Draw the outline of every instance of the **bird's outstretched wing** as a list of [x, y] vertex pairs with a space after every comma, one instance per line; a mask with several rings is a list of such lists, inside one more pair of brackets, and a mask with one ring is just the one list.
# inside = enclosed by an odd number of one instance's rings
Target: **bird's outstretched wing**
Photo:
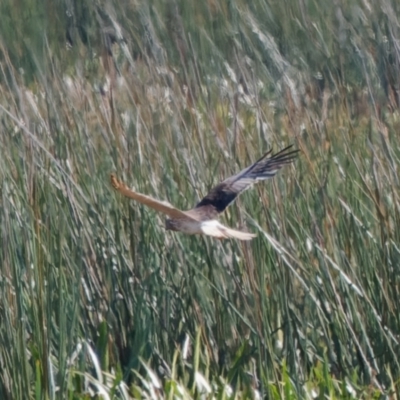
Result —
[[289, 151], [292, 145], [271, 156], [272, 150], [263, 155], [260, 159], [250, 166], [246, 168], [237, 174], [226, 179], [215, 187], [197, 204], [195, 208], [188, 212], [194, 217], [197, 213], [204, 218], [201, 219], [206, 219], [206, 215], [213, 219], [219, 213], [223, 212], [229, 204], [233, 202], [238, 195], [258, 181], [271, 178], [285, 165], [292, 163], [296, 157], [299, 150], [293, 150]]
[[196, 221], [194, 217], [176, 208], [167, 202], [158, 200], [146, 195], [136, 192], [129, 188], [113, 174], [111, 174], [110, 179], [111, 183], [115, 190], [116, 190], [123, 195], [129, 198], [137, 201], [153, 209], [169, 216], [170, 218], [181, 219]]

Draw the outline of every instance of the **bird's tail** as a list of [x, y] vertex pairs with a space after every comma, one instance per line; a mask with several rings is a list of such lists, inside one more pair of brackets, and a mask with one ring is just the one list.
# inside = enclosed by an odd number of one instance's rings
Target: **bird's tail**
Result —
[[224, 227], [223, 233], [225, 233], [225, 237], [228, 238], [235, 238], [241, 240], [251, 240], [258, 235], [255, 235], [255, 234], [247, 232], [235, 230], [230, 228]]
[[202, 233], [211, 236], [221, 239], [233, 238], [241, 240], [250, 240], [257, 236], [256, 235], [248, 232], [240, 231], [229, 228], [223, 225], [216, 220], [210, 220], [208, 221], [204, 221], [201, 225], [201, 229]]

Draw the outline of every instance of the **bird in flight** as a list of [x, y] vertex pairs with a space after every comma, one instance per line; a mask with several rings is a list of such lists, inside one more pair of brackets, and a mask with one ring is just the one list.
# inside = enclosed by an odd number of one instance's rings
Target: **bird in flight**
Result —
[[290, 150], [292, 146], [290, 146], [271, 156], [272, 150], [269, 151], [253, 164], [215, 186], [194, 208], [186, 211], [179, 210], [167, 202], [158, 200], [130, 189], [112, 173], [111, 176], [111, 183], [115, 190], [125, 196], [164, 214], [168, 217], [165, 223], [166, 230], [179, 231], [188, 234], [202, 234], [214, 237], [219, 239], [234, 238], [241, 240], [250, 240], [257, 235], [243, 231], [235, 230], [225, 226], [218, 221], [218, 215], [224, 211], [236, 198], [239, 194], [251, 187], [254, 183], [271, 178], [284, 166], [293, 162], [297, 155], [298, 150]]

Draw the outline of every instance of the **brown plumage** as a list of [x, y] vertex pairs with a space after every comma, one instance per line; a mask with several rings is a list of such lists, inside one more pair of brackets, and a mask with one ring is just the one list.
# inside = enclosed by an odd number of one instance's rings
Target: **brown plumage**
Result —
[[223, 212], [236, 198], [238, 195], [258, 181], [271, 178], [285, 165], [292, 163], [297, 156], [298, 150], [288, 150], [293, 146], [290, 146], [271, 156], [271, 151], [267, 152], [257, 161], [237, 174], [226, 179], [215, 187], [193, 208], [187, 211], [182, 211], [174, 207], [167, 202], [157, 200], [149, 196], [141, 194], [130, 189], [122, 182], [118, 180], [114, 174], [111, 175], [111, 183], [116, 190], [125, 196], [135, 200], [168, 216], [165, 226], [167, 230], [180, 231], [189, 234], [203, 234], [215, 237], [220, 239], [227, 238], [236, 238], [242, 240], [250, 240], [257, 235], [251, 233], [235, 230], [222, 225], [217, 219], [219, 214]]

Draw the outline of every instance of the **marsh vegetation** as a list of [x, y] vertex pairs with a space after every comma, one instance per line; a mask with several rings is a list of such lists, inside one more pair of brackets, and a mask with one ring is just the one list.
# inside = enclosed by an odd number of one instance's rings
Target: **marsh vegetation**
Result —
[[[2, 399], [57, 398], [246, 398], [294, 399], [299, 398], [396, 398], [399, 387], [400, 277], [399, 203], [400, 3], [393, 0], [374, 2], [363, 0], [329, 2], [260, 0], [78, 1], [1, 0], [0, 7], [0, 216], [2, 244], [0, 250], [0, 395]], [[272, 146], [276, 151], [292, 143], [302, 151], [297, 162], [281, 171], [272, 181], [260, 184], [243, 194], [222, 220], [232, 227], [245, 226], [258, 236], [250, 242], [222, 241], [164, 231], [162, 217], [116, 194], [109, 183], [109, 174], [114, 172], [138, 190], [187, 210], [217, 182], [255, 161]]]

